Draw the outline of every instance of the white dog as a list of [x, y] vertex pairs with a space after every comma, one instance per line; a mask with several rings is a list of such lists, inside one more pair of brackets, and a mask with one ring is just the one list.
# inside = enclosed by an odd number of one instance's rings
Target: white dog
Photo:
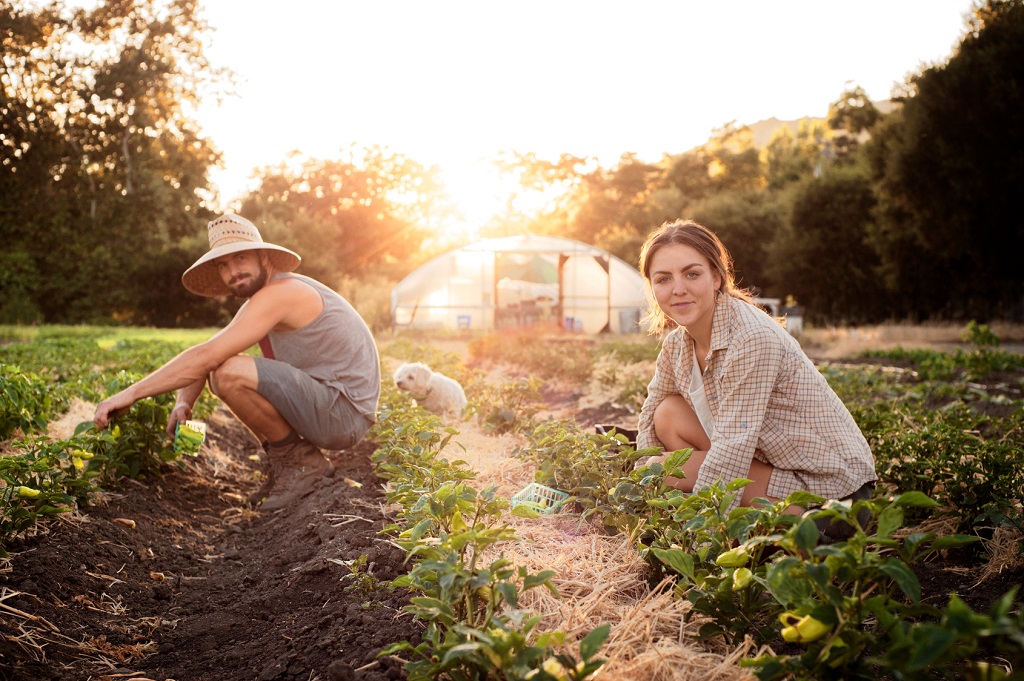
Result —
[[463, 388], [456, 380], [431, 370], [425, 363], [406, 363], [399, 367], [393, 377], [399, 389], [409, 392], [419, 405], [436, 414], [449, 413], [460, 415], [467, 402]]

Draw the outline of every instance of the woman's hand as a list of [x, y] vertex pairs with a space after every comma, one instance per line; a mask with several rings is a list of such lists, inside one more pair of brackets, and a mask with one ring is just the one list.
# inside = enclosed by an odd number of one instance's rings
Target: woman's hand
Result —
[[643, 467], [648, 466], [654, 463], [661, 462], [663, 463], [668, 456], [662, 455], [658, 456], [650, 456], [640, 457], [634, 464], [634, 470], [638, 470]]

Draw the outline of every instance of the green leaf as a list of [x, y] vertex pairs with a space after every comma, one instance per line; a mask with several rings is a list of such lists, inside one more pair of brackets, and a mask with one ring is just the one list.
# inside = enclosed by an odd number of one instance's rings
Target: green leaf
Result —
[[591, 631], [580, 643], [580, 657], [584, 662], [588, 661], [595, 655], [609, 635], [610, 631], [610, 625], [606, 623], [599, 626]]
[[747, 478], [736, 478], [726, 485], [726, 491], [732, 492], [742, 488], [752, 482], [752, 480]]
[[950, 647], [954, 643], [955, 637], [954, 632], [939, 626], [929, 626], [926, 631], [922, 629], [913, 637], [915, 644], [907, 665], [907, 671], [913, 671], [924, 669], [940, 658]]
[[73, 435], [76, 436], [82, 433], [95, 431], [95, 424], [91, 421], [83, 421], [78, 424], [73, 432]]
[[796, 491], [787, 496], [785, 501], [787, 506], [796, 506], [804, 508], [808, 508], [822, 504], [826, 500], [822, 497], [805, 491]]
[[547, 582], [557, 574], [555, 570], [545, 570], [537, 574], [526, 576], [523, 582], [523, 589], [524, 591], [541, 585]]
[[682, 549], [669, 549], [653, 548], [652, 551], [658, 559], [678, 573], [688, 578], [691, 582], [695, 580], [694, 573], [694, 561], [692, 556]]
[[480, 544], [477, 540], [476, 532], [470, 531], [449, 535], [448, 540], [448, 544], [454, 553], [461, 553], [466, 546], [472, 543]]
[[55, 507], [51, 505], [44, 504], [36, 511], [41, 515], [46, 515], [48, 516], [60, 513], [68, 513], [72, 511], [72, 509], [68, 507]]
[[449, 663], [453, 661], [468, 657], [478, 652], [483, 648], [483, 644], [476, 642], [469, 642], [449, 647], [442, 659], [442, 663]]
[[411, 603], [416, 606], [419, 611], [419, 616], [425, 619], [436, 619], [441, 621], [448, 625], [454, 622], [454, 613], [448, 605], [438, 599], [426, 597], [415, 597], [410, 599]]
[[401, 641], [392, 644], [382, 649], [378, 655], [380, 657], [408, 650], [412, 650], [413, 646], [407, 641]]
[[542, 648], [555, 647], [564, 645], [566, 635], [564, 632], [557, 631], [553, 632], [545, 632], [538, 635], [536, 641], [536, 645]]
[[890, 537], [894, 531], [900, 528], [903, 522], [903, 509], [897, 506], [888, 506], [878, 515], [878, 524], [877, 535], [883, 537]]
[[801, 573], [802, 561], [794, 556], [788, 556], [770, 565], [766, 575], [769, 590], [776, 599], [784, 605], [789, 606], [797, 604], [811, 596], [812, 590], [810, 581]]
[[701, 625], [698, 631], [698, 637], [702, 639], [708, 639], [726, 633], [725, 629], [713, 621], [709, 621]]
[[[677, 450], [668, 455], [665, 461], [660, 464], [663, 468], [664, 472], [676, 474], [680, 477], [684, 477], [681, 468], [690, 457], [692, 453], [692, 449], [686, 449], [682, 450]], [[651, 468], [654, 471], [659, 464], [654, 464]]]
[[831, 578], [831, 571], [826, 563], [822, 563], [818, 564], [806, 564], [806, 569], [807, 573], [819, 586], [824, 587], [828, 584]]
[[905, 556], [911, 556], [915, 553], [917, 548], [925, 541], [934, 537], [934, 533], [922, 532], [917, 532], [904, 537], [903, 542], [904, 547], [903, 554]]
[[949, 535], [938, 538], [929, 545], [930, 550], [942, 550], [961, 546], [981, 541], [981, 537], [958, 534], [954, 535]]
[[511, 510], [512, 515], [525, 518], [537, 518], [543, 514], [535, 507], [525, 504], [521, 504], [513, 507]]
[[920, 584], [917, 578], [907, 565], [898, 559], [890, 557], [884, 560], [878, 568], [881, 572], [894, 580], [907, 597], [911, 599], [912, 603], [917, 604], [920, 600]]
[[812, 517], [806, 517], [799, 522], [794, 533], [794, 540], [798, 547], [805, 550], [809, 550], [815, 547], [819, 538], [819, 532], [818, 527], [815, 521]]
[[432, 526], [433, 522], [432, 518], [425, 518], [415, 525], [410, 536], [410, 540], [414, 542], [418, 541]]
[[518, 590], [514, 584], [507, 582], [501, 582], [494, 585], [493, 589], [500, 594], [505, 601], [514, 608], [518, 606]]
[[910, 491], [902, 494], [896, 498], [894, 503], [900, 506], [908, 507], [915, 507], [930, 508], [938, 506], [939, 502], [932, 499], [923, 493], [918, 491]]

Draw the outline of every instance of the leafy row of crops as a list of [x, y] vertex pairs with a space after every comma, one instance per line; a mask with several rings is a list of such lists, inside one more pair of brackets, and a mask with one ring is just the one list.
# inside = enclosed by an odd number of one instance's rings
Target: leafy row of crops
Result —
[[[406, 666], [410, 680], [501, 678], [511, 680], [586, 679], [604, 663], [594, 656], [610, 631], [607, 625], [597, 628], [580, 642], [577, 656], [565, 649], [565, 633], [555, 631], [537, 632], [541, 617], [519, 608], [521, 594], [536, 587], [554, 590], [551, 570], [532, 573], [500, 554], [495, 559], [484, 559], [490, 550], [503, 543], [518, 540], [513, 530], [500, 520], [509, 503], [492, 486], [479, 491], [469, 483], [476, 475], [461, 460], [449, 460], [443, 452], [457, 432], [388, 389], [381, 418], [371, 435], [378, 447], [373, 456], [379, 476], [389, 481], [388, 502], [400, 505], [399, 520], [385, 529], [406, 552], [413, 565], [409, 573], [396, 579], [393, 586], [413, 589], [409, 613], [427, 624], [422, 643], [414, 647], [406, 641], [387, 647], [380, 655], [407, 653], [412, 656]], [[537, 514], [518, 506], [517, 512]]]
[[[158, 476], [161, 463], [179, 459], [164, 429], [175, 398], [172, 393], [140, 401], [110, 429], [97, 432], [90, 422], [81, 423], [70, 438], [52, 439], [47, 433], [47, 424], [64, 413], [74, 399], [94, 402], [133, 383], [183, 348], [178, 344], [159, 341], [122, 340], [105, 349], [94, 338], [73, 336], [42, 339], [3, 346], [0, 367], [0, 440], [18, 435], [10, 444], [11, 453], [0, 457], [0, 556], [6, 555], [4, 545], [16, 534], [30, 528], [41, 519], [72, 511], [75, 505], [86, 505], [99, 490], [119, 487], [124, 479]], [[196, 405], [196, 418], [204, 418], [212, 409], [215, 400], [206, 393]]]
[[[611, 533], [624, 533], [651, 566], [654, 577], [673, 575], [678, 597], [691, 601], [691, 617], [701, 618], [700, 635], [738, 641], [747, 636], [770, 647], [745, 662], [763, 679], [942, 678], [1005, 678], [1007, 669], [1024, 669], [1024, 622], [1013, 590], [985, 612], [975, 612], [955, 596], [940, 605], [923, 602], [914, 566], [951, 552], [975, 550], [981, 560], [994, 532], [1015, 533], [1019, 554], [1024, 520], [1019, 452], [1024, 451], [1024, 414], [1018, 386], [976, 382], [997, 372], [1019, 370], [1018, 357], [987, 344], [948, 355], [893, 352], [886, 358], [907, 366], [897, 370], [857, 364], [822, 367], [870, 440], [878, 462], [879, 490], [874, 498], [851, 506], [831, 504], [800, 519], [782, 512], [790, 505], [820, 501], [799, 494], [778, 504], [727, 510], [743, 482], [686, 496], [661, 484], [665, 470], [677, 469], [686, 452], [634, 472], [632, 464], [640, 455], [621, 437], [582, 432], [567, 422], [535, 419], [542, 377], [583, 380], [609, 355], [622, 364], [651, 361], [657, 349], [650, 343], [608, 343], [584, 349], [586, 357], [567, 364], [565, 347], [528, 338], [488, 337], [475, 344], [475, 362], [528, 358], [528, 376], [492, 385], [458, 358], [400, 338], [387, 348], [388, 354], [427, 362], [462, 381], [471, 400], [470, 412], [487, 430], [527, 432], [530, 444], [514, 453], [537, 466], [537, 481], [571, 492], [570, 504], [586, 520]], [[385, 530], [409, 553], [411, 570], [395, 584], [414, 590], [410, 611], [428, 626], [422, 644], [397, 644], [384, 653], [409, 655], [409, 678], [584, 679], [601, 666], [597, 654], [608, 629], [600, 626], [570, 652], [561, 633], [538, 631], [538, 617], [518, 608], [521, 595], [531, 588], [552, 588], [550, 571], [531, 574], [502, 558], [483, 560], [481, 556], [516, 537], [500, 519], [507, 502], [490, 489], [472, 488], [473, 471], [442, 453], [456, 435], [385, 383], [382, 417], [373, 434], [377, 472], [391, 483], [389, 500], [403, 508], [396, 523]], [[9, 456], [0, 457], [0, 543], [45, 516], [65, 511], [126, 476], [151, 476], [176, 455], [163, 431], [171, 396], [141, 402], [111, 430], [98, 434], [87, 425], [69, 439], [53, 441], [43, 436], [45, 426], [76, 398], [94, 401], [148, 372], [181, 348], [173, 344], [125, 341], [104, 350], [94, 339], [58, 337], [0, 348], [0, 424], [19, 436]], [[815, 516], [839, 517], [855, 524], [862, 509], [872, 518], [845, 544], [819, 546]], [[941, 380], [919, 370], [920, 364], [948, 366]], [[936, 519], [952, 522], [949, 533], [927, 529]], [[207, 414], [213, 400], [206, 396], [199, 412]]]

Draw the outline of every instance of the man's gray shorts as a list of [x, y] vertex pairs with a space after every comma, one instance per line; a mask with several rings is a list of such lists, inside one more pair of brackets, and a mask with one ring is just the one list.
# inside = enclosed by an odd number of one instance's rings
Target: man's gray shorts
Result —
[[348, 448], [360, 441], [371, 426], [370, 420], [356, 409], [345, 395], [339, 391], [322, 384], [300, 370], [286, 363], [261, 357], [254, 357], [258, 374], [257, 392], [268, 400], [297, 433], [322, 449], [334, 450]]

